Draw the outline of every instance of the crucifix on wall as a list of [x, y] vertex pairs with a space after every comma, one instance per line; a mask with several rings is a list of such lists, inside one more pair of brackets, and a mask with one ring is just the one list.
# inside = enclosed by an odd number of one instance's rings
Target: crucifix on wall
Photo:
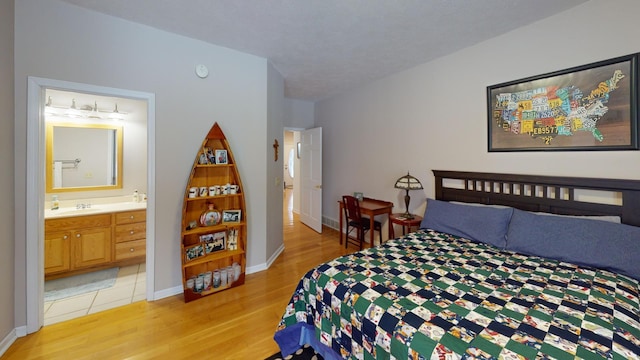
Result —
[[274, 150], [274, 161], [277, 161], [278, 159], [278, 152], [279, 144], [277, 139], [275, 139], [274, 142], [273, 146]]

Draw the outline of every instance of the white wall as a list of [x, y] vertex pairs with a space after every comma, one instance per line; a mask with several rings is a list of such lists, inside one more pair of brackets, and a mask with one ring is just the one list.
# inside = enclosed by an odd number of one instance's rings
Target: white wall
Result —
[[14, 256], [14, 173], [9, 170], [13, 168], [14, 140], [13, 136], [14, 122], [14, 81], [13, 77], [14, 65], [14, 0], [0, 0], [0, 53], [0, 125], [2, 129], [0, 133], [0, 153], [4, 155], [0, 156], [0, 167], [6, 171], [0, 171], [0, 190], [4, 195], [4, 199], [0, 203], [0, 262], [0, 292], [0, 355], [15, 334], [10, 335], [15, 327], [14, 306], [14, 299], [20, 299], [9, 289], [13, 288], [15, 271]]
[[640, 51], [640, 29], [637, 25], [637, 15], [640, 11], [640, 2], [633, 0], [592, 0], [580, 6], [445, 57], [388, 77], [359, 89], [316, 104], [316, 126], [322, 126], [324, 134], [324, 215], [332, 219], [338, 219], [337, 199], [343, 194], [361, 190], [367, 196], [395, 201], [394, 211], [404, 211], [403, 192], [393, 188], [394, 181], [409, 171], [423, 182], [425, 191], [411, 191], [411, 210], [415, 213], [423, 213], [426, 196], [434, 196], [432, 169], [523, 173], [530, 174], [640, 179], [640, 151], [519, 152], [503, 153], [487, 153], [486, 86], [607, 59]]
[[[237, 162], [247, 197], [248, 215], [249, 267], [264, 263], [266, 259], [263, 243], [268, 221], [267, 213], [265, 149], [270, 150], [271, 143], [267, 144], [267, 60], [111, 17], [53, 0], [22, 0], [15, 3], [15, 55], [17, 59], [15, 69], [16, 116], [15, 125], [15, 162], [16, 264], [24, 264], [25, 231], [26, 123], [26, 96], [27, 76], [32, 76], [154, 93], [156, 106], [155, 140], [156, 144], [156, 178], [155, 259], [160, 266], [155, 267], [155, 291], [177, 287], [181, 285], [179, 245], [182, 202], [187, 179], [196, 153], [204, 137], [215, 121], [219, 123], [229, 142]], [[18, 269], [16, 276], [16, 325], [25, 325], [24, 274]], [[209, 67], [211, 75], [203, 80], [194, 75], [194, 66], [201, 63]]]
[[299, 129], [306, 129], [314, 127], [314, 110], [315, 106], [313, 102], [296, 99], [290, 99], [286, 98], [283, 103], [283, 126], [288, 128]]

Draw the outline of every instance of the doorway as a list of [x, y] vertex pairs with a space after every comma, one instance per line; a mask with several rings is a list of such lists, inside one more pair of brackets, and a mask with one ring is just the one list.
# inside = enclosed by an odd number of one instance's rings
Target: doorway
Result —
[[[135, 267], [136, 277], [142, 268], [144, 281], [138, 282], [145, 289], [137, 294], [142, 299], [153, 300], [154, 206], [154, 181], [155, 145], [153, 136], [155, 125], [155, 99], [154, 94], [39, 78], [29, 77], [28, 90], [28, 110], [27, 147], [31, 155], [27, 163], [27, 178], [34, 180], [27, 184], [27, 333], [35, 332], [45, 324], [44, 315], [44, 212], [53, 205], [53, 194], [45, 191], [47, 185], [45, 139], [46, 113], [55, 107], [60, 117], [76, 118], [70, 110], [78, 110], [93, 122], [108, 121], [127, 122], [125, 129], [132, 137], [123, 141], [123, 152], [127, 152], [125, 159], [129, 156], [139, 156], [133, 170], [123, 161], [119, 170], [123, 176], [122, 186], [112, 189], [98, 187], [88, 191], [64, 190], [58, 194], [59, 198], [55, 200], [66, 207], [79, 204], [85, 207], [95, 201], [102, 204], [107, 198], [120, 196], [132, 200], [133, 188], [147, 194], [146, 213], [146, 234], [145, 239], [146, 255], [142, 255], [144, 265]], [[143, 143], [143, 152], [129, 150], [137, 141]], [[143, 115], [137, 120], [128, 119], [127, 116], [136, 112]], [[135, 176], [135, 167], [143, 167], [142, 176]], [[82, 172], [84, 177], [91, 179], [93, 172]], [[119, 119], [105, 117], [116, 114]], [[129, 273], [135, 269], [127, 268]]]
[[[136, 209], [145, 209], [147, 176], [147, 124], [146, 101], [142, 100], [47, 88], [45, 94], [44, 122], [46, 127], [45, 146], [46, 169], [45, 182], [45, 261], [44, 326], [49, 325], [146, 299], [144, 252], [139, 248], [137, 258], [130, 258], [125, 264], [120, 261], [120, 243], [115, 243], [120, 232], [117, 226], [115, 234], [110, 233], [113, 227], [104, 227], [107, 231], [83, 235], [78, 242], [68, 229], [61, 234], [47, 229], [69, 221], [78, 221], [98, 213], [101, 208], [112, 207], [117, 208], [117, 204], [132, 202], [132, 193], [137, 192]], [[75, 244], [88, 248], [81, 265], [74, 248]], [[139, 231], [135, 239], [144, 239], [144, 231]], [[88, 230], [72, 230], [78, 235]], [[64, 217], [70, 210], [72, 217]], [[129, 227], [134, 234], [135, 227]]]
[[[285, 196], [285, 201], [283, 202], [285, 209], [289, 208], [288, 212], [299, 214], [300, 208], [300, 198], [299, 194], [300, 188], [300, 161], [298, 147], [300, 140], [300, 131], [296, 130], [291, 130], [285, 129], [283, 139], [284, 139], [283, 184], [283, 189]], [[289, 222], [289, 218], [285, 216], [284, 221]]]
[[[299, 220], [319, 233], [322, 233], [322, 127], [307, 129], [285, 129], [284, 138], [285, 165], [283, 167], [284, 174], [282, 178], [287, 180], [289, 168], [288, 155], [295, 156], [293, 163], [294, 170], [292, 196], [290, 200], [294, 212], [299, 215]], [[287, 187], [286, 181], [283, 181], [286, 195]]]

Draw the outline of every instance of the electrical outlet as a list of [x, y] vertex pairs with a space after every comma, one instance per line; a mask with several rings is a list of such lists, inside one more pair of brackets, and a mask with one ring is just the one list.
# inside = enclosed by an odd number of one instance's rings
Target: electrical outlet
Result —
[[91, 172], [87, 172], [84, 174], [84, 178], [89, 179], [93, 178], [93, 174]]

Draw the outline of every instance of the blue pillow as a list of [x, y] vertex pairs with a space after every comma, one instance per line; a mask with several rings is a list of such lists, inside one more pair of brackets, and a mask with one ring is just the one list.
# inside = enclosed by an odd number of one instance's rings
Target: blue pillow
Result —
[[458, 204], [453, 204], [448, 202], [431, 199], [427, 199], [427, 205], [424, 217], [421, 223], [421, 228], [427, 228], [446, 233], [485, 243], [504, 249], [506, 245], [506, 235], [513, 208], [502, 208], [482, 207]]
[[538, 215], [528, 212], [515, 209], [509, 225], [507, 236], [507, 250], [559, 260], [581, 265], [595, 267], [623, 274], [640, 280], [640, 227], [595, 220]]

